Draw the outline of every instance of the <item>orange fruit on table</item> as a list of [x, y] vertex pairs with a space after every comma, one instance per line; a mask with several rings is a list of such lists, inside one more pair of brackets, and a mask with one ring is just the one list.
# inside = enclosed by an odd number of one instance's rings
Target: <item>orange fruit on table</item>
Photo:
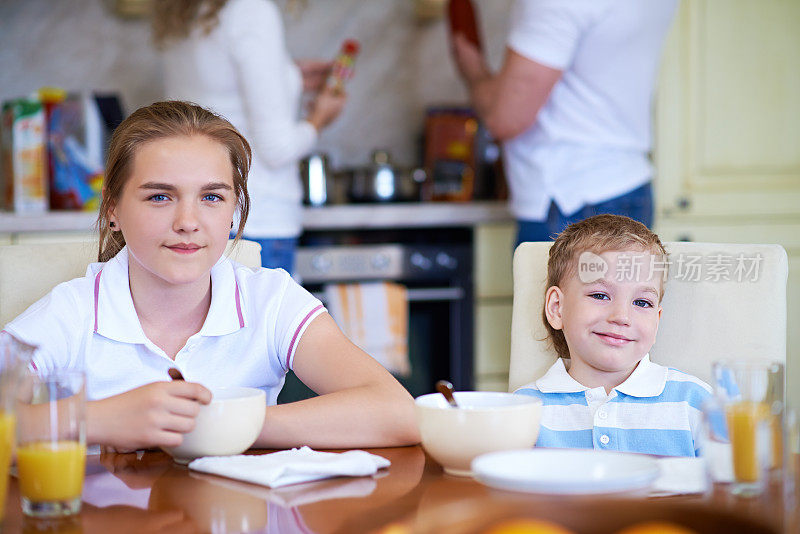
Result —
[[697, 534], [696, 531], [675, 523], [667, 521], [648, 521], [634, 524], [623, 529], [617, 532], [617, 534]]
[[500, 522], [494, 525], [484, 532], [484, 534], [574, 534], [572, 531], [554, 522], [544, 520], [526, 519], [514, 519]]

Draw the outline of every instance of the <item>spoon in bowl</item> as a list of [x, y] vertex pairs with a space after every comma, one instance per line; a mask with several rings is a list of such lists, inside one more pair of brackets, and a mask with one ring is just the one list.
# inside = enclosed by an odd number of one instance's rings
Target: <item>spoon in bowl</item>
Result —
[[184, 379], [180, 371], [176, 368], [171, 368], [167, 371], [172, 380], [184, 380]]
[[453, 385], [449, 381], [443, 380], [439, 380], [436, 384], [436, 390], [443, 395], [451, 407], [458, 408], [458, 405], [453, 395]]

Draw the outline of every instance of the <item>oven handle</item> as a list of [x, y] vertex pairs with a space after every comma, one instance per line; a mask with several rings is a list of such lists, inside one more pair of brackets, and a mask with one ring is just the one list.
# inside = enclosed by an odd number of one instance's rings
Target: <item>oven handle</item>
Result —
[[[451, 301], [460, 300], [464, 298], [464, 289], [459, 287], [443, 287], [439, 288], [411, 288], [407, 289], [407, 298], [409, 302]], [[313, 292], [312, 295], [321, 301], [325, 302], [325, 296], [324, 292]]]

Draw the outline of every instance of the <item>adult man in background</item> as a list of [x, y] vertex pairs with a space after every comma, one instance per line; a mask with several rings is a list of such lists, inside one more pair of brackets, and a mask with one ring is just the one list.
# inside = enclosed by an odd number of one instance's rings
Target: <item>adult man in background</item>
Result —
[[677, 0], [516, 0], [511, 15], [511, 25], [503, 66], [495, 75], [490, 71], [481, 51], [462, 34], [454, 35], [453, 54], [460, 73], [468, 87], [475, 110], [494, 137], [503, 142], [505, 166], [511, 194], [511, 209], [518, 221], [518, 241], [546, 241], [573, 222], [602, 212], [626, 215], [652, 226], [653, 206], [651, 184], [653, 169], [649, 156], [651, 145], [652, 95], [663, 42], [677, 6]]

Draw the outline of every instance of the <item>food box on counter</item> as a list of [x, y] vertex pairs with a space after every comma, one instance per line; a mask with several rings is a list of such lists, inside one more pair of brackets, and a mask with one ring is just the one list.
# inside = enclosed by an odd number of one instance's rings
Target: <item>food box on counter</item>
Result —
[[34, 98], [18, 98], [4, 103], [2, 107], [2, 119], [0, 123], [0, 158], [2, 162], [0, 177], [0, 207], [20, 213], [38, 213], [46, 211], [48, 207], [48, 181], [46, 161], [46, 144], [45, 113], [41, 102]]
[[63, 100], [49, 104], [47, 117], [48, 131], [47, 135], [50, 173], [50, 209], [85, 210], [98, 210], [100, 201], [103, 182], [103, 162], [104, 128], [96, 101], [91, 95], [68, 94]]

